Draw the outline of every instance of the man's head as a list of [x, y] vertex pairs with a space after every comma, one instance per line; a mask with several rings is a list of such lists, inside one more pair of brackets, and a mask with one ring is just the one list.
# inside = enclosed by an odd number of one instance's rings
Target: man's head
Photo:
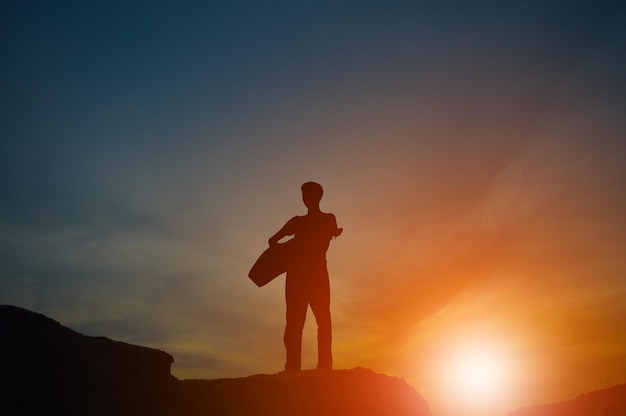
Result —
[[302, 196], [304, 204], [308, 207], [314, 206], [318, 206], [323, 194], [323, 189], [321, 185], [315, 182], [306, 182], [301, 186]]

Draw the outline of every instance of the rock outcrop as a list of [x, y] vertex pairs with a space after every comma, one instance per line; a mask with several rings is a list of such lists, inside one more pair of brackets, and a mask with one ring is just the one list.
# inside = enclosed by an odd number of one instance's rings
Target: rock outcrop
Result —
[[169, 372], [174, 357], [162, 351], [128, 344], [100, 337], [84, 336], [42, 315], [17, 307], [0, 305], [0, 414], [14, 416], [43, 414], [93, 416], [107, 415], [194, 416], [206, 415], [223, 416], [339, 416], [431, 416], [428, 405], [414, 389], [402, 380], [364, 369], [294, 372], [226, 379], [177, 381]]
[[582, 395], [572, 400], [553, 404], [530, 406], [519, 409], [510, 413], [509, 416], [622, 416], [626, 415], [626, 384], [620, 384], [606, 389], [594, 391], [590, 393]]
[[259, 375], [235, 379], [201, 380], [187, 380], [181, 382], [193, 415], [290, 416], [294, 415], [303, 416], [431, 416], [428, 405], [420, 395], [403, 380], [376, 373], [367, 369], [357, 368], [349, 370], [315, 370], [281, 373], [274, 375]]
[[178, 406], [179, 384], [169, 371], [174, 357], [162, 351], [128, 344], [101, 337], [84, 336], [43, 315], [13, 306], [0, 305], [0, 413], [7, 415], [59, 414], [68, 415], [169, 415]]

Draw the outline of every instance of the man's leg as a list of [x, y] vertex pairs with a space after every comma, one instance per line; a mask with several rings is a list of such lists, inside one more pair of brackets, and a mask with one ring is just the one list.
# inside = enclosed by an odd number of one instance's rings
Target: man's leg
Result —
[[286, 325], [284, 335], [284, 343], [286, 350], [286, 359], [285, 370], [301, 370], [301, 353], [302, 333], [305, 321], [308, 304], [307, 299], [304, 295], [302, 286], [299, 282], [297, 276], [289, 276], [289, 273], [286, 280]]
[[326, 270], [323, 277], [316, 286], [311, 301], [311, 308], [314, 314], [318, 328], [318, 334], [317, 338], [318, 344], [318, 369], [332, 369], [332, 326], [330, 310], [330, 292], [328, 276]]

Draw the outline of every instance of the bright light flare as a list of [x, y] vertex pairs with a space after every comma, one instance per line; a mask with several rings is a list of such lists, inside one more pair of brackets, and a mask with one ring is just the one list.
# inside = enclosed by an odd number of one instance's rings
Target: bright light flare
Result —
[[459, 351], [457, 357], [452, 357], [451, 368], [453, 373], [451, 379], [457, 392], [468, 400], [481, 402], [498, 397], [502, 392], [501, 390], [505, 384], [506, 372], [506, 366], [503, 357], [493, 351], [477, 348], [472, 348], [467, 350]]
[[439, 358], [443, 360], [440, 367], [442, 388], [454, 398], [454, 402], [468, 414], [487, 414], [489, 410], [494, 409], [506, 403], [511, 393], [512, 381], [515, 377], [512, 359], [507, 353], [496, 341], [486, 339], [479, 342], [472, 342], [460, 343], [449, 349]]

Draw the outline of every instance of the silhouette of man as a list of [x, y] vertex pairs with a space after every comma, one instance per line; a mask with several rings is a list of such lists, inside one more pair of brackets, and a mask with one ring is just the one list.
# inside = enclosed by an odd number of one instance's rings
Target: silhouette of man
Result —
[[306, 182], [301, 187], [303, 201], [308, 210], [306, 215], [293, 217], [275, 234], [269, 240], [270, 247], [276, 245], [284, 237], [294, 235], [293, 250], [286, 278], [286, 325], [284, 335], [284, 342], [286, 350], [286, 359], [285, 370], [301, 370], [301, 353], [302, 333], [309, 304], [318, 325], [317, 339], [318, 343], [318, 369], [332, 369], [330, 295], [329, 278], [326, 266], [326, 253], [331, 239], [340, 235], [344, 229], [338, 228], [335, 215], [321, 211], [319, 205], [323, 192], [322, 186], [314, 182]]

